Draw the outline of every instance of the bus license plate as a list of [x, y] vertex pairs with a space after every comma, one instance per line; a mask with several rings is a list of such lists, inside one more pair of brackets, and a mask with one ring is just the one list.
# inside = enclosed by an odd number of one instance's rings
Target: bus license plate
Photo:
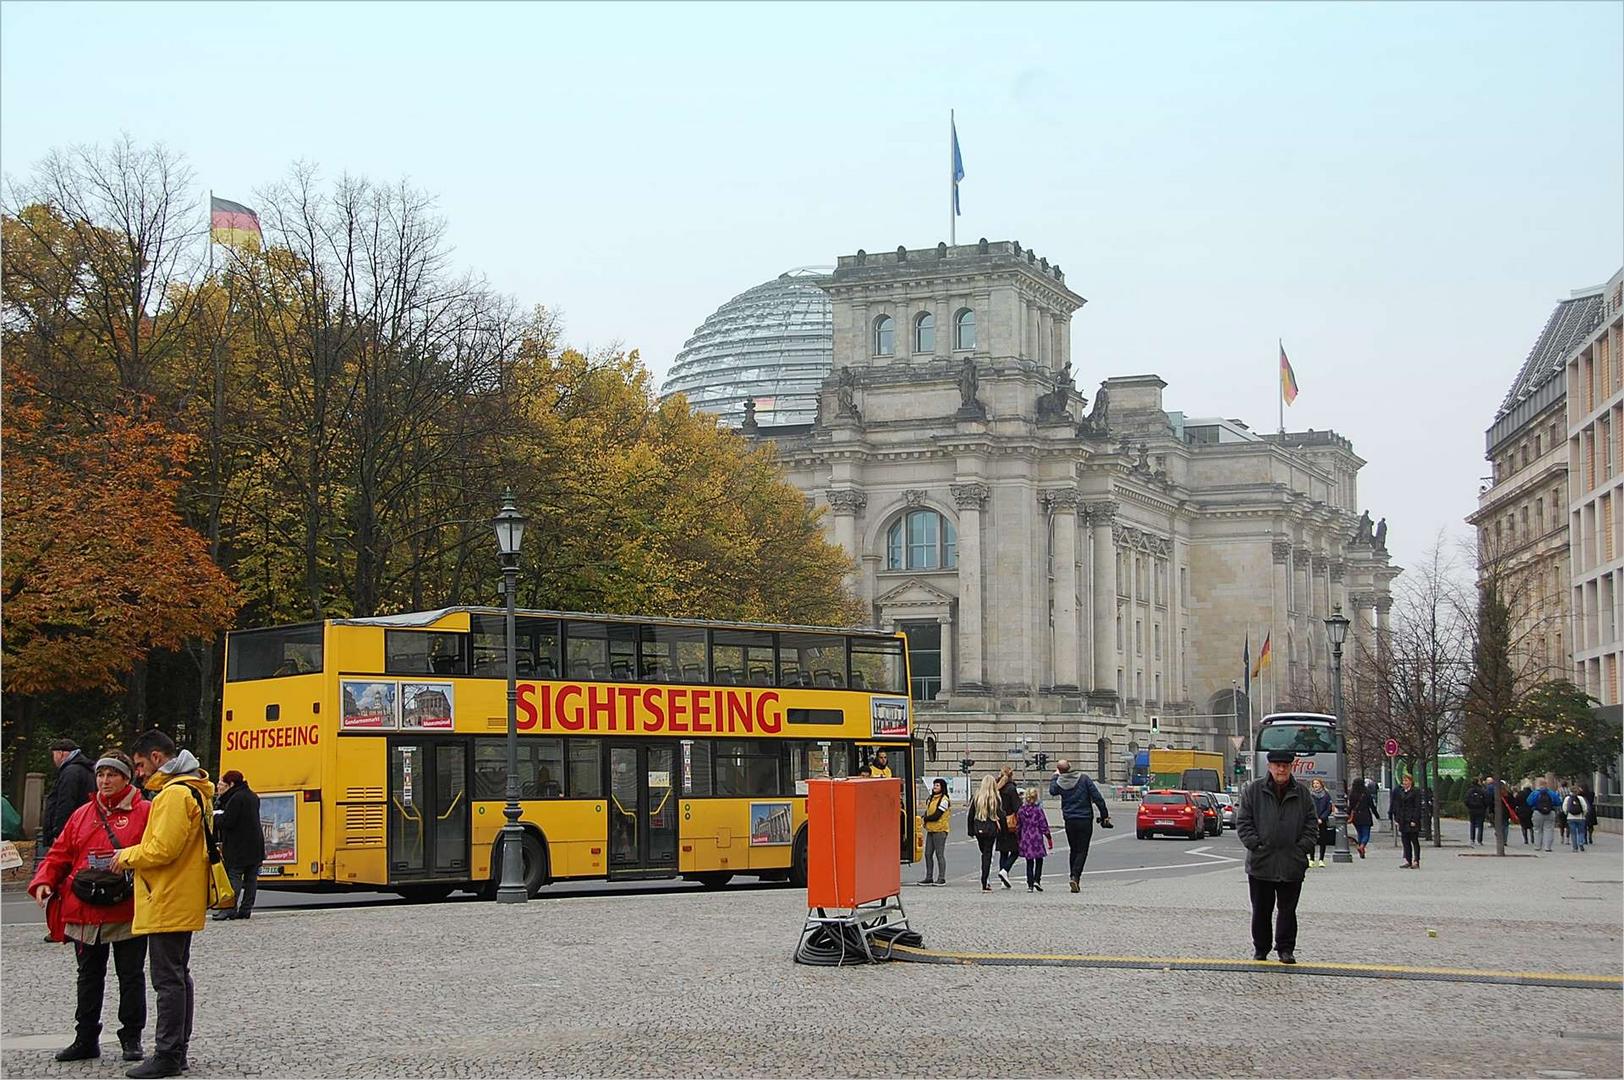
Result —
[[281, 876], [284, 871], [283, 865], [262, 865], [259, 869], [258, 876], [262, 877], [273, 876]]

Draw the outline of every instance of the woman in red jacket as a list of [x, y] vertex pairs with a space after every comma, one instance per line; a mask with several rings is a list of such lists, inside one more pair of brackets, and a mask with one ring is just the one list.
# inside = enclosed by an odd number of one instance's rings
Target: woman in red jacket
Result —
[[135, 900], [128, 891], [121, 901], [109, 904], [88, 903], [73, 889], [72, 878], [85, 868], [107, 869], [113, 850], [139, 844], [147, 823], [150, 804], [131, 783], [133, 771], [129, 758], [117, 751], [108, 751], [95, 764], [96, 794], [71, 816], [29, 883], [28, 891], [43, 908], [50, 902], [59, 903], [64, 936], [74, 941], [78, 968], [76, 1034], [73, 1043], [55, 1055], [58, 1062], [99, 1058], [99, 1040], [108, 957], [111, 951], [119, 983], [119, 1039], [125, 1061], [142, 1060], [142, 1032], [146, 1023], [145, 938], [131, 934]]

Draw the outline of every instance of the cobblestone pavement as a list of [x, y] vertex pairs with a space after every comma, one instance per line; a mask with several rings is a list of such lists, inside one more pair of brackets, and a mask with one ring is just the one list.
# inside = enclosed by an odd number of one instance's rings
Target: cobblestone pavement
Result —
[[[477, 903], [258, 913], [250, 923], [211, 924], [193, 948], [199, 1002], [189, 1076], [835, 1076], [889, 1074], [944, 1076], [1618, 1076], [1624, 1073], [1619, 992], [1310, 977], [1279, 968], [1258, 974], [890, 964], [837, 970], [794, 965], [789, 960], [804, 911], [800, 892], [788, 889], [544, 899], [517, 909]], [[1623, 865], [1618, 837], [1605, 837], [1588, 853], [1499, 860], [1430, 850], [1419, 874], [1382, 858], [1312, 872], [1301, 903], [1301, 958], [1620, 974]], [[914, 922], [931, 948], [1237, 957], [1248, 955], [1245, 881], [1235, 863], [1179, 878], [1121, 874], [1089, 879], [1075, 897], [1051, 868], [1049, 892], [981, 891], [973, 884], [904, 891]], [[0, 930], [4, 1012], [0, 1019], [0, 1071], [7, 1076], [121, 1076], [114, 1061], [56, 1064], [51, 1051], [69, 1041], [74, 984], [69, 950], [40, 942], [37, 925], [9, 923]]]

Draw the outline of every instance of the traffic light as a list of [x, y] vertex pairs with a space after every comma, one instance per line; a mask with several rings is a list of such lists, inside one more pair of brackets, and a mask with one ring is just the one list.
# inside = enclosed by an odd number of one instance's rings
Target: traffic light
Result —
[[967, 756], [960, 760], [959, 764], [961, 771], [964, 775], [968, 776], [976, 763], [975, 759], [972, 759]]
[[1237, 756], [1234, 762], [1234, 772], [1237, 777], [1241, 776], [1245, 774], [1245, 758]]
[[1044, 752], [1039, 752], [1035, 754], [1035, 765], [1038, 770], [1043, 770], [1047, 768], [1048, 764], [1048, 755]]
[[1150, 729], [1152, 734], [1159, 734], [1159, 716], [1152, 714], [1149, 719], [1150, 721]]

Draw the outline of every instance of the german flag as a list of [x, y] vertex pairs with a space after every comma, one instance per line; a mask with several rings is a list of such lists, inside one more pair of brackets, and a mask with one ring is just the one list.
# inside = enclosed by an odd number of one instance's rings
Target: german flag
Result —
[[211, 196], [211, 219], [210, 238], [213, 242], [248, 251], [259, 251], [263, 246], [263, 236], [257, 213], [240, 203]]
[[1256, 664], [1251, 673], [1253, 678], [1257, 678], [1268, 666], [1272, 657], [1272, 630], [1266, 636], [1265, 641], [1259, 653]]
[[1279, 350], [1281, 392], [1284, 403], [1288, 405], [1292, 404], [1298, 394], [1298, 387], [1292, 367], [1281, 343]]

